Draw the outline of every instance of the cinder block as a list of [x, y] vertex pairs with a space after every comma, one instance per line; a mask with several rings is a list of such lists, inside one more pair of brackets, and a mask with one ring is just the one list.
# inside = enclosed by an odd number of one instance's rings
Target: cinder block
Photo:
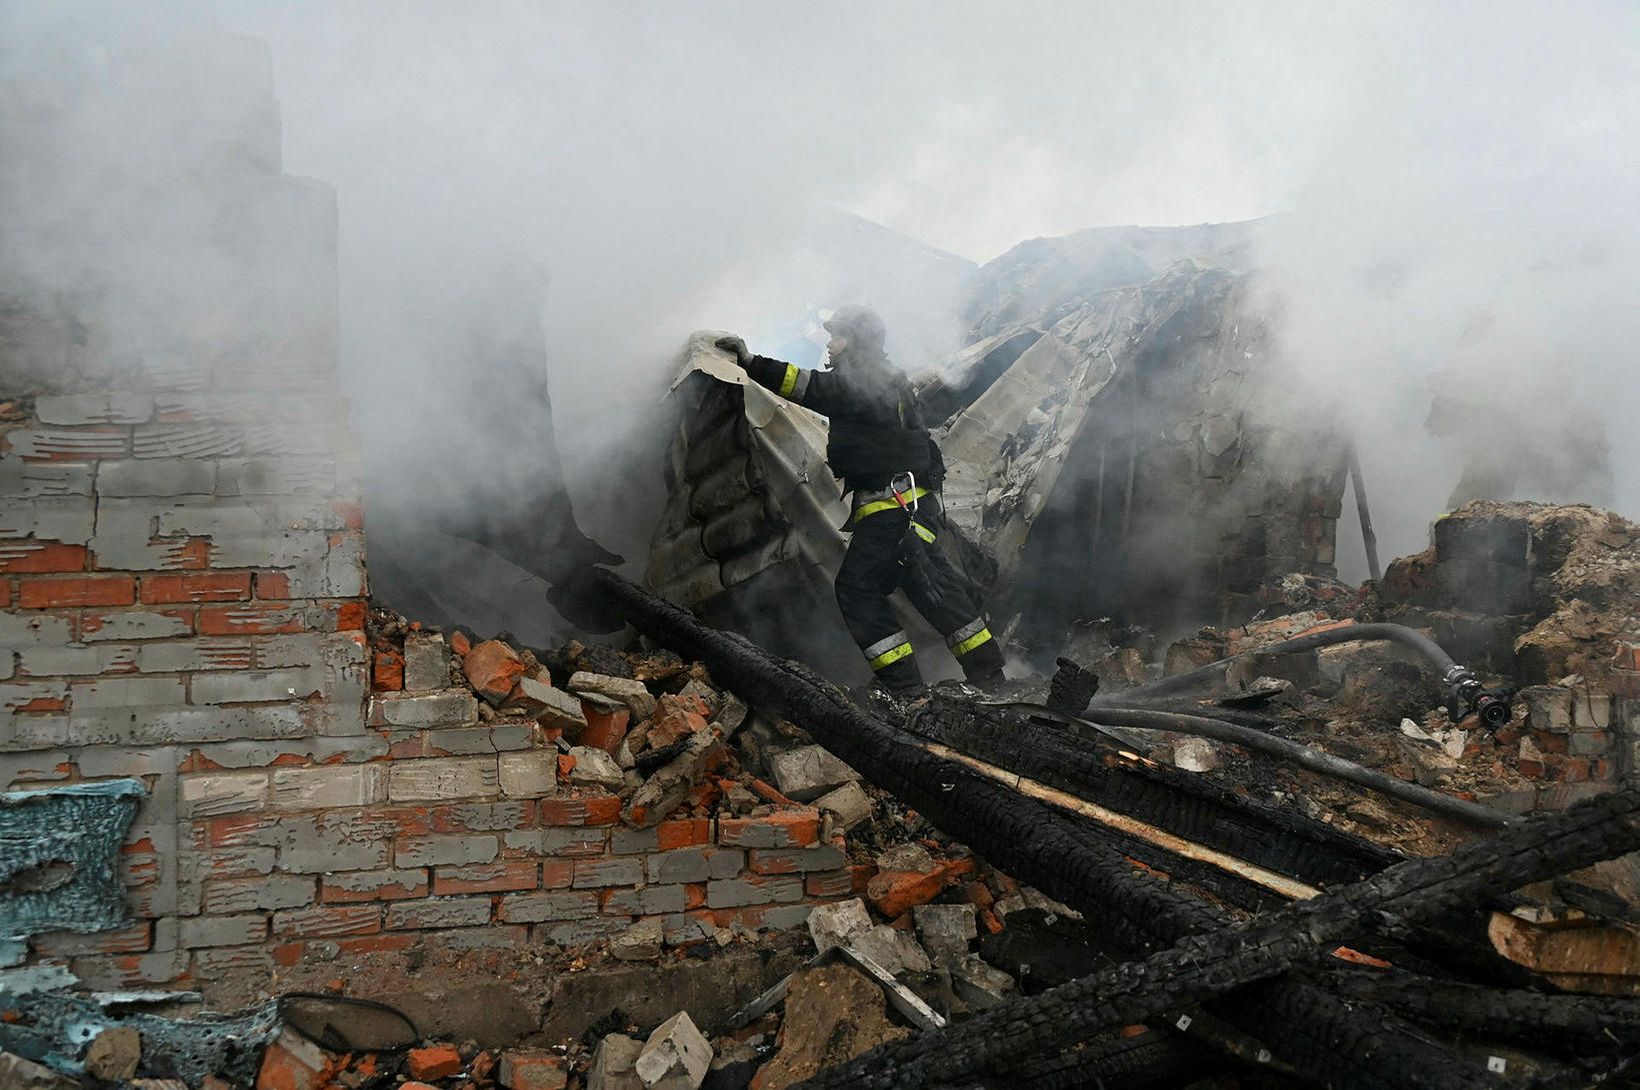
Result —
[[446, 690], [439, 692], [420, 694], [374, 694], [370, 699], [368, 722], [370, 726], [410, 729], [426, 729], [460, 726], [478, 722], [476, 698], [467, 690]]
[[557, 750], [528, 750], [500, 754], [498, 760], [499, 784], [503, 795], [515, 798], [536, 798], [554, 795], [557, 790]]
[[447, 897], [391, 903], [386, 910], [386, 927], [390, 929], [417, 929], [477, 926], [487, 924], [490, 918], [491, 900], [488, 896]]
[[268, 935], [268, 918], [256, 912], [225, 916], [199, 916], [183, 918], [179, 923], [179, 944], [185, 948], [231, 946], [259, 942]]
[[43, 424], [70, 426], [102, 424], [143, 424], [152, 419], [155, 409], [154, 397], [146, 394], [131, 392], [109, 392], [63, 395], [44, 395], [37, 398], [35, 404], [35, 414]]
[[0, 647], [14, 648], [65, 646], [71, 642], [73, 635], [71, 618], [60, 615], [6, 613], [0, 612]]
[[496, 758], [492, 757], [459, 757], [396, 761], [392, 763], [389, 797], [392, 801], [431, 801], [495, 796], [501, 791]]
[[499, 847], [494, 835], [431, 835], [427, 836], [400, 838], [395, 845], [394, 855], [395, 865], [402, 867], [413, 867], [488, 863], [497, 858]]
[[276, 810], [298, 810], [355, 807], [381, 801], [386, 797], [387, 770], [382, 764], [360, 764], [278, 768], [273, 771], [271, 805]]
[[600, 910], [598, 893], [587, 891], [552, 891], [509, 894], [503, 895], [497, 913], [497, 920], [512, 923], [531, 923], [595, 918]]
[[195, 459], [130, 459], [104, 462], [97, 472], [96, 485], [99, 496], [124, 498], [135, 497], [164, 497], [188, 495], [211, 495], [216, 487], [217, 468], [214, 462]]

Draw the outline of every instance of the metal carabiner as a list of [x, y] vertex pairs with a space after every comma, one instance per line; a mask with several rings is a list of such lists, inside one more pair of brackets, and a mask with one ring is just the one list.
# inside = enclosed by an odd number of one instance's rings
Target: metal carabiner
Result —
[[[918, 510], [918, 498], [916, 494], [916, 482], [914, 473], [906, 471], [891, 479], [890, 488], [899, 507], [914, 515]], [[907, 487], [903, 490], [898, 487], [898, 482], [902, 476], [908, 482]], [[909, 506], [905, 499], [906, 494], [911, 497]]]

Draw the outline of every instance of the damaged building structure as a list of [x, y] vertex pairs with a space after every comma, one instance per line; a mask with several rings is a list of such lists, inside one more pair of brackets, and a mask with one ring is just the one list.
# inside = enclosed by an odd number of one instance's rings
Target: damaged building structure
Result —
[[[156, 186], [143, 255], [166, 270], [172, 233], [204, 219], [221, 265], [186, 283], [113, 275], [80, 291], [7, 290], [0, 341], [0, 1077], [25, 1085], [368, 1087], [1205, 1086], [1487, 1087], [1621, 1085], [1640, 1058], [1640, 526], [1596, 507], [1476, 502], [1434, 521], [1430, 546], [1359, 588], [1339, 582], [1334, 560], [1351, 450], [1322, 414], [1291, 413], [1275, 324], [1258, 299], [1247, 226], [1105, 230], [1025, 244], [977, 272], [967, 291], [967, 346], [919, 385], [950, 467], [944, 493], [965, 567], [1020, 665], [1006, 694], [943, 687], [894, 716], [847, 698], [862, 669], [830, 603], [846, 508], [824, 463], [825, 421], [748, 383], [706, 332], [689, 338], [662, 407], [671, 417], [645, 585], [544, 560], [539, 573], [632, 627], [614, 638], [542, 645], [414, 615], [424, 599], [372, 598], [367, 566], [370, 500], [339, 379], [334, 193], [282, 172], [268, 55], [256, 42], [214, 40], [205, 55], [236, 74], [240, 98], [199, 97], [239, 139], [196, 148], [217, 203], [198, 208], [196, 185]], [[588, 560], [608, 559], [572, 523], [539, 533]], [[528, 566], [519, 525], [472, 533]], [[539, 511], [567, 507], [555, 468]]]

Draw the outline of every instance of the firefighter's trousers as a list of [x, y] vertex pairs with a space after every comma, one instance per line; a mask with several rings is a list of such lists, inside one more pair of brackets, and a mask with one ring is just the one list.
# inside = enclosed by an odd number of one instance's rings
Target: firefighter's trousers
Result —
[[[856, 508], [852, 536], [835, 582], [836, 597], [844, 621], [878, 680], [891, 691], [903, 693], [919, 689], [922, 679], [912, 644], [895, 617], [888, 596], [902, 586], [914, 607], [943, 637], [969, 681], [990, 681], [1000, 676], [1004, 656], [962, 580], [940, 546], [945, 524], [933, 495], [925, 495], [914, 516], [896, 505]], [[920, 578], [910, 577], [901, 562], [902, 543], [909, 529], [921, 538], [928, 560]]]

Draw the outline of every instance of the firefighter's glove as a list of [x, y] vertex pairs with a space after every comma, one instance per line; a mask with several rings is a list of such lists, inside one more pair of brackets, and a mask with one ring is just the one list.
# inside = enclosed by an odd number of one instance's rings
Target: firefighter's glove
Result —
[[736, 363], [744, 369], [753, 358], [744, 340], [737, 336], [726, 336], [718, 339], [715, 343], [716, 347], [734, 356]]

